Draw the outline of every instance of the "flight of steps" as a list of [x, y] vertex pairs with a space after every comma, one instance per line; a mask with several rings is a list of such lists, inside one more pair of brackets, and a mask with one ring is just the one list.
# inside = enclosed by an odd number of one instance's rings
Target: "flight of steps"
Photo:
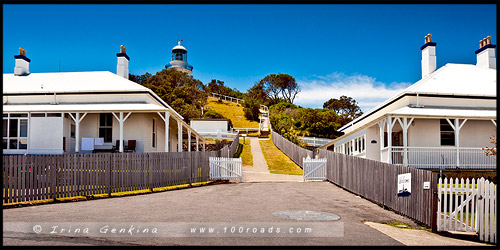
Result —
[[269, 125], [269, 113], [267, 107], [263, 106], [261, 106], [260, 113], [261, 113], [260, 122], [260, 130], [259, 137], [265, 137], [267, 138], [270, 132]]

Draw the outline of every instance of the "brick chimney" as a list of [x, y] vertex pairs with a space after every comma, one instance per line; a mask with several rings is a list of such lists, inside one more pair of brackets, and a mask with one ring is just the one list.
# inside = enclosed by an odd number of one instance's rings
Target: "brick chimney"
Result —
[[28, 75], [29, 73], [29, 67], [30, 59], [26, 57], [26, 50], [20, 47], [19, 50], [19, 55], [15, 55], [14, 58], [15, 58], [15, 62], [14, 75], [19, 76], [24, 75]]
[[436, 43], [432, 41], [432, 36], [433, 35], [429, 34], [425, 37], [425, 44], [421, 47], [422, 55], [421, 65], [422, 69], [422, 78], [423, 78], [429, 75], [436, 70], [437, 65], [436, 64]]
[[476, 50], [475, 52], [477, 56], [477, 64], [475, 64], [479, 67], [492, 69], [496, 69], [496, 65], [495, 50], [496, 45], [492, 45], [491, 42], [491, 38], [492, 37], [488, 36], [487, 37], [479, 41], [480, 43], [480, 49]]
[[129, 79], [129, 61], [130, 59], [126, 53], [126, 47], [122, 45], [120, 47], [120, 53], [117, 53], [117, 75], [121, 76], [127, 79]]

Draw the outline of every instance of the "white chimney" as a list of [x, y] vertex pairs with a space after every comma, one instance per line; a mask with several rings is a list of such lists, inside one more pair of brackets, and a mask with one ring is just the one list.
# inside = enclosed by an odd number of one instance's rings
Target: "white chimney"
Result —
[[126, 53], [126, 47], [122, 45], [120, 47], [120, 53], [117, 53], [117, 75], [121, 76], [127, 79], [129, 79], [129, 61], [130, 59]]
[[24, 75], [28, 75], [29, 73], [29, 67], [30, 59], [26, 57], [26, 50], [22, 48], [19, 48], [19, 55], [15, 55], [14, 58], [15, 58], [15, 62], [14, 75], [19, 76]]
[[491, 42], [491, 38], [492, 37], [488, 36], [487, 37], [480, 41], [480, 49], [476, 50], [477, 58], [477, 64], [475, 64], [479, 67], [492, 69], [496, 69], [496, 65], [495, 50], [496, 45], [492, 45]]
[[421, 68], [422, 66], [422, 78], [423, 78], [429, 75], [436, 70], [436, 43], [432, 41], [431, 37], [433, 36], [429, 33], [425, 38], [425, 44], [421, 47], [422, 53]]

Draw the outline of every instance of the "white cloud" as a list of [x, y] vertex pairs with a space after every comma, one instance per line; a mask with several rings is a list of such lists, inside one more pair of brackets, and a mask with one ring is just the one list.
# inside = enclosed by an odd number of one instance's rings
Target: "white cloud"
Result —
[[379, 82], [374, 78], [369, 76], [356, 74], [357, 75], [348, 75], [336, 72], [325, 76], [314, 76], [310, 79], [298, 81], [302, 91], [298, 94], [294, 103], [305, 107], [318, 108], [322, 108], [323, 103], [332, 98], [338, 98], [342, 95], [354, 98], [357, 101], [363, 112], [365, 112], [395, 95], [411, 85], [411, 83], [394, 83], [386, 84]]

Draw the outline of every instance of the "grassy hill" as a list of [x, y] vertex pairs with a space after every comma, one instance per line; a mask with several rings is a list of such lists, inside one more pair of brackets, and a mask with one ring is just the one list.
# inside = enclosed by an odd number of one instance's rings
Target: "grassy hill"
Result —
[[250, 121], [245, 118], [242, 105], [234, 103], [222, 101], [222, 103], [219, 103], [216, 98], [208, 97], [208, 102], [204, 109], [205, 110], [212, 110], [219, 113], [223, 115], [232, 121], [234, 128], [259, 128], [259, 123], [254, 121]]

